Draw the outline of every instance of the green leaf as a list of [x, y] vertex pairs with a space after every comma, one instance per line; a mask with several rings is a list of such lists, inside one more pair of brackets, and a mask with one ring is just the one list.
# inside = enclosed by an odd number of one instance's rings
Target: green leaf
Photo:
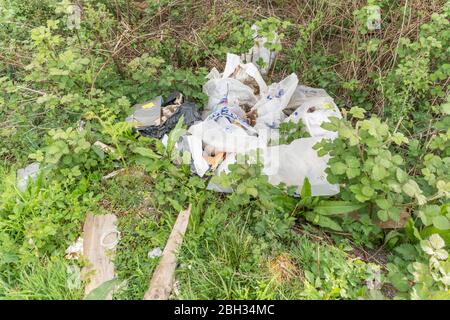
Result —
[[445, 243], [443, 239], [437, 234], [434, 234], [430, 236], [429, 241], [434, 249], [440, 249], [444, 247], [445, 247]]
[[309, 221], [322, 227], [331, 229], [337, 231], [342, 231], [342, 229], [340, 225], [336, 222], [330, 218], [326, 216], [316, 214], [312, 212], [309, 212], [305, 214], [306, 219]]
[[443, 216], [435, 216], [432, 221], [433, 225], [437, 228], [441, 230], [449, 230], [450, 228], [450, 222], [447, 217]]
[[180, 203], [176, 200], [169, 198], [168, 199], [172, 206], [176, 211], [182, 211], [183, 209], [183, 208]]
[[113, 279], [105, 282], [90, 292], [84, 299], [85, 300], [106, 300], [109, 294], [120, 285], [122, 281], [117, 278]]
[[376, 199], [375, 201], [378, 207], [379, 207], [384, 210], [385, 210], [389, 209], [392, 205], [392, 203], [386, 199]]
[[359, 119], [363, 119], [364, 117], [365, 110], [363, 108], [357, 107], [352, 107], [349, 112], [353, 117]]
[[409, 288], [410, 288], [408, 279], [401, 273], [399, 272], [395, 272], [393, 273], [389, 273], [389, 274], [388, 278], [390, 282], [395, 288], [401, 292], [405, 292], [409, 290]]
[[341, 162], [331, 163], [330, 168], [331, 172], [336, 175], [341, 175], [345, 173], [347, 168], [347, 166], [343, 163]]
[[375, 165], [372, 170], [372, 175], [373, 179], [377, 181], [381, 181], [383, 179], [387, 176], [387, 172], [385, 168], [381, 166], [377, 165]]
[[355, 211], [360, 209], [366, 206], [365, 204], [355, 203], [348, 201], [339, 201], [327, 200], [323, 200], [313, 209], [317, 214], [324, 215], [334, 215], [343, 214]]
[[133, 149], [133, 152], [145, 157], [147, 157], [153, 159], [157, 159], [161, 158], [161, 156], [157, 154], [152, 150], [149, 148], [139, 147], [137, 147]]
[[382, 220], [384, 222], [388, 220], [389, 218], [389, 212], [385, 210], [379, 210], [378, 212], [377, 210], [377, 215], [381, 221]]
[[311, 185], [308, 178], [306, 177], [305, 177], [301, 191], [300, 196], [301, 194], [301, 198], [307, 198], [311, 197], [312, 194], [311, 189]]

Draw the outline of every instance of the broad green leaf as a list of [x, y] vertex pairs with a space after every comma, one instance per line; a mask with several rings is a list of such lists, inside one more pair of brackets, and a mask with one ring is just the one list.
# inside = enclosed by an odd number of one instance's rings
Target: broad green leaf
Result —
[[443, 216], [435, 216], [432, 221], [433, 221], [433, 225], [437, 228], [443, 230], [449, 230], [450, 228], [450, 223], [447, 217]]
[[375, 201], [378, 207], [379, 207], [384, 210], [385, 210], [389, 209], [392, 205], [392, 204], [389, 200], [385, 199], [376, 199]]
[[355, 211], [361, 209], [367, 205], [359, 203], [355, 203], [348, 201], [340, 201], [328, 200], [324, 200], [319, 202], [319, 203], [314, 209], [315, 212], [321, 215], [334, 215], [343, 214]]
[[377, 215], [381, 221], [385, 222], [389, 219], [389, 215], [388, 211], [384, 210], [379, 210], [378, 212], [377, 210]]
[[365, 109], [361, 108], [356, 106], [357, 107], [352, 107], [349, 112], [353, 117], [359, 119], [363, 119], [364, 117]]
[[120, 285], [122, 281], [118, 278], [114, 278], [114, 279], [107, 281], [103, 283], [88, 294], [84, 299], [85, 300], [106, 300], [109, 294]]
[[399, 272], [393, 272], [395, 273], [390, 273], [388, 277], [390, 283], [398, 290], [402, 292], [404, 292], [408, 291], [410, 287], [408, 279], [401, 273]]
[[153, 159], [157, 159], [161, 158], [161, 156], [157, 154], [152, 150], [149, 148], [139, 147], [137, 147], [133, 149], [133, 152], [145, 157], [147, 157]]
[[341, 175], [345, 173], [347, 168], [347, 166], [342, 162], [331, 163], [330, 168], [331, 172], [336, 175]]
[[326, 216], [316, 214], [312, 212], [309, 212], [305, 214], [306, 219], [309, 221], [322, 227], [331, 229], [337, 231], [342, 231], [342, 229], [339, 224], [330, 218]]
[[311, 197], [312, 192], [311, 191], [311, 185], [308, 178], [306, 177], [305, 177], [301, 191], [300, 196], [301, 194], [301, 198], [307, 198]]

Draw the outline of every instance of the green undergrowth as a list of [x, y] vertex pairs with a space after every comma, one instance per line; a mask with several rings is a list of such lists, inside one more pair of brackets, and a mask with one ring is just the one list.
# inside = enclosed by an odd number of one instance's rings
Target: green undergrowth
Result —
[[[84, 284], [79, 274], [86, 261], [65, 259], [65, 249], [81, 235], [86, 214], [116, 214], [121, 235], [114, 261], [119, 283], [114, 293], [114, 299], [142, 299], [159, 258], [149, 258], [149, 252], [158, 247], [163, 249], [179, 211], [192, 205], [191, 219], [180, 253], [173, 299], [449, 299], [450, 187], [449, 29], [450, 3], [442, 0], [422, 1], [307, 1], [308, 5], [276, 0], [270, 7], [234, 0], [221, 3], [206, 1], [146, 1], [146, 8], [141, 8], [133, 1], [81, 1], [82, 15], [76, 27], [67, 21], [70, 2], [53, 0], [35, 1], [0, 0], [0, 299], [83, 299]], [[276, 30], [282, 42], [268, 42], [267, 47], [279, 53], [266, 78], [267, 84], [278, 81], [295, 71], [301, 84], [323, 88], [336, 100], [344, 119], [332, 119], [324, 127], [340, 135], [333, 141], [322, 141], [314, 147], [321, 156], [331, 156], [327, 171], [328, 182], [340, 184], [341, 192], [333, 197], [313, 197], [309, 181], [304, 180], [302, 189], [271, 185], [261, 173], [261, 163], [232, 165], [228, 176], [198, 178], [187, 165], [182, 165], [173, 145], [186, 130], [180, 123], [170, 134], [166, 147], [158, 140], [141, 137], [124, 121], [133, 105], [178, 90], [202, 108], [208, 98], [201, 92], [207, 73], [213, 66], [222, 71], [227, 53], [245, 54], [253, 43], [251, 27], [254, 22], [269, 39]], [[32, 162], [40, 163], [41, 173], [24, 191], [18, 189], [16, 171]], [[307, 136], [303, 124], [282, 124], [279, 134], [283, 145]], [[382, 13], [382, 31], [369, 30], [366, 23], [371, 5], [379, 5]], [[209, 182], [232, 188], [233, 193], [221, 194], [206, 189]], [[111, 147], [108, 151], [98, 147], [97, 140]], [[114, 171], [115, 177], [103, 178]]]

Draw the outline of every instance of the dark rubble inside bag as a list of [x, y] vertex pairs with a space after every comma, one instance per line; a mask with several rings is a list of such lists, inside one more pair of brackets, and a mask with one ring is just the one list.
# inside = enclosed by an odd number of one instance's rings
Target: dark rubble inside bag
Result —
[[176, 110], [166, 121], [159, 125], [154, 125], [143, 127], [135, 128], [142, 136], [146, 136], [155, 138], [160, 139], [166, 134], [167, 134], [174, 128], [182, 115], [184, 118], [184, 124], [189, 127], [197, 121], [201, 121], [202, 119], [197, 107], [195, 103], [191, 102], [185, 102], [179, 106]]
[[164, 135], [169, 133], [176, 125], [181, 117], [182, 115], [184, 118], [184, 124], [188, 126], [192, 125], [195, 122], [201, 120], [201, 116], [195, 103], [186, 101], [180, 92], [173, 92], [167, 99], [164, 104], [160, 103], [159, 114], [154, 120], [153, 123], [145, 126], [136, 126], [134, 130], [138, 132], [143, 136], [151, 137], [161, 139]]

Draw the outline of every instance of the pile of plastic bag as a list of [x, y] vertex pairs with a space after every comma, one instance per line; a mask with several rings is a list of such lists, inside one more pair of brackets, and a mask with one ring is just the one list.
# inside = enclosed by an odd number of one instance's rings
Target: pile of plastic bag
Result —
[[[129, 117], [129, 121], [134, 120], [139, 113], [146, 123], [137, 129], [141, 134], [160, 138], [171, 130], [182, 113], [189, 115], [187, 120], [188, 130], [176, 145], [178, 151], [190, 153], [192, 171], [203, 177], [210, 170], [216, 175], [229, 172], [228, 165], [236, 163], [238, 154], [253, 155], [259, 150], [263, 163], [263, 173], [268, 176], [270, 183], [277, 185], [282, 182], [288, 186], [301, 187], [305, 178], [310, 179], [312, 195], [333, 195], [339, 192], [339, 186], [327, 182], [325, 170], [327, 166], [328, 157], [319, 157], [313, 146], [323, 138], [334, 139], [337, 134], [321, 128], [323, 122], [329, 121], [330, 116], [341, 118], [341, 114], [333, 100], [323, 89], [317, 89], [299, 85], [297, 76], [293, 73], [278, 83], [266, 84], [258, 68], [252, 63], [242, 63], [239, 55], [227, 54], [226, 66], [221, 74], [215, 67], [211, 70], [203, 87], [203, 91], [209, 98], [201, 116], [193, 103], [183, 102], [181, 98], [169, 99], [169, 103], [163, 104], [161, 96], [148, 103], [156, 107], [150, 112], [142, 112], [145, 108], [145, 104], [137, 107], [133, 116]], [[286, 122], [298, 123], [302, 121], [310, 137], [293, 140], [290, 144], [277, 144], [280, 124]], [[179, 107], [160, 124], [161, 107], [175, 104]], [[222, 192], [233, 192], [210, 182], [207, 188]], [[187, 111], [182, 111], [184, 106], [188, 106]]]

